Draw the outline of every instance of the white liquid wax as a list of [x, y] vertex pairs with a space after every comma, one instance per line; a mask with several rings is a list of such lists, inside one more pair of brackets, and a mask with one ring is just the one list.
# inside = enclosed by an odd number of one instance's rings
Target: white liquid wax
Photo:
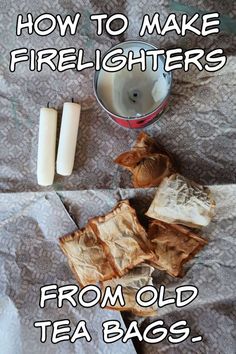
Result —
[[[147, 67], [146, 71], [142, 72], [141, 69], [140, 64], [133, 65], [132, 71], [128, 71], [126, 67], [117, 72], [112, 73], [101, 69], [99, 73], [97, 85], [97, 93], [100, 100], [107, 109], [112, 113], [125, 117], [140, 117], [155, 110], [167, 96], [170, 85], [170, 74], [164, 71], [164, 61], [160, 56], [158, 59], [158, 70], [153, 72], [152, 68], [153, 64], [151, 55], [146, 57]], [[139, 49], [149, 50], [153, 50], [153, 47], [144, 43], [126, 42], [118, 46], [124, 50], [123, 55], [127, 56], [128, 51], [132, 50], [135, 54], [135, 58], [140, 57]], [[108, 65], [112, 66], [112, 63], [108, 61]]]

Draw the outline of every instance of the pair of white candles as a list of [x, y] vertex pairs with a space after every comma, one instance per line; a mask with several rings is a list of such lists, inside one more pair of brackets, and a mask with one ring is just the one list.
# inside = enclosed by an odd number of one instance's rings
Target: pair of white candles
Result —
[[[56, 147], [57, 119], [57, 111], [52, 108], [41, 108], [40, 115], [38, 145], [37, 176], [38, 185], [47, 186], [52, 184], [54, 179], [55, 171]], [[56, 172], [61, 175], [66, 176], [71, 175], [73, 169], [74, 163], [77, 139], [81, 109], [81, 105], [76, 103], [66, 102], [63, 106], [63, 110], [59, 141], [56, 164]]]

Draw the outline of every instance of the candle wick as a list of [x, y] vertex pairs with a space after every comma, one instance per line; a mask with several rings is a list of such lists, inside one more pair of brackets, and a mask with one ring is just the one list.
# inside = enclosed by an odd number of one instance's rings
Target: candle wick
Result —
[[72, 96], [71, 100], [73, 104], [74, 102], [74, 100]]
[[50, 102], [47, 103], [47, 108], [49, 108]]

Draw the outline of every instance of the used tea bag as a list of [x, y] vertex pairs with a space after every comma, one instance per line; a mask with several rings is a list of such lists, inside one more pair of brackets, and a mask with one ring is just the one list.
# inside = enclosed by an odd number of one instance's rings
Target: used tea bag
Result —
[[64, 253], [68, 258], [68, 262], [80, 285], [85, 286], [89, 284], [94, 284], [113, 278], [111, 277], [121, 276], [137, 265], [152, 258], [153, 254], [150, 250], [148, 243], [147, 235], [144, 229], [138, 221], [135, 210], [129, 204], [128, 199], [118, 203], [114, 209], [104, 216], [100, 216], [90, 219], [87, 225], [82, 229], [60, 238], [60, 246]]
[[127, 272], [127, 271], [140, 263], [152, 258], [153, 256], [148, 246], [147, 234], [139, 222], [137, 218], [135, 210], [130, 206], [128, 200], [125, 200], [118, 203], [116, 207], [109, 213], [104, 216], [99, 216], [88, 221], [90, 225], [98, 238], [102, 243], [113, 269], [116, 269], [118, 275], [121, 276]]
[[68, 262], [77, 280], [81, 286], [85, 286], [89, 284], [95, 284], [101, 281], [107, 280], [112, 278], [115, 274], [114, 270], [108, 261], [105, 251], [101, 243], [97, 238], [91, 227], [88, 224], [84, 229], [76, 231], [71, 234], [66, 235], [60, 238], [60, 246], [65, 255], [68, 257]]
[[191, 231], [187, 228], [179, 225], [169, 224], [157, 220], [153, 220], [149, 226], [148, 235], [149, 239], [151, 243], [152, 250], [155, 254], [156, 257], [150, 261], [153, 266], [165, 271], [169, 274], [176, 277], [183, 275], [183, 264], [189, 260], [207, 244], [207, 241], [202, 238]]
[[175, 172], [172, 159], [169, 154], [152, 139], [145, 132], [140, 133], [134, 146], [130, 151], [123, 153], [116, 158], [114, 162], [118, 164], [132, 172], [134, 178], [132, 178], [134, 187], [138, 188], [145, 187], [151, 187], [159, 185], [163, 178], [170, 175]]
[[[152, 316], [157, 314], [157, 304], [155, 303], [149, 307], [140, 307], [136, 301], [136, 294], [139, 289], [145, 286], [149, 285], [153, 286], [152, 278], [151, 275], [154, 270], [155, 269], [147, 264], [140, 264], [131, 270], [125, 275], [120, 278], [115, 278], [111, 280], [106, 281], [102, 283], [102, 291], [104, 291], [106, 286], [110, 286], [113, 294], [117, 285], [121, 285], [124, 298], [125, 302], [125, 306], [122, 307], [118, 301], [114, 306], [107, 306], [106, 308], [119, 311], [129, 311], [136, 315], [141, 316]], [[145, 292], [142, 297], [142, 301], [147, 301], [151, 299], [153, 295], [147, 292]]]
[[185, 178], [179, 174], [172, 174], [169, 178], [165, 178], [159, 186], [153, 201], [146, 214], [149, 217], [169, 223], [177, 224], [181, 224], [192, 227], [198, 227], [207, 226], [210, 222], [214, 214], [215, 206], [215, 202], [209, 189]]

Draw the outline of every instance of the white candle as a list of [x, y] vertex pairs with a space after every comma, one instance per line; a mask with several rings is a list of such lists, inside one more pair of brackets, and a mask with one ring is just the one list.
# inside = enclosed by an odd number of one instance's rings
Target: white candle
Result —
[[64, 103], [60, 133], [56, 167], [57, 169], [57, 173], [64, 176], [67, 176], [71, 175], [73, 169], [74, 163], [78, 132], [80, 116], [81, 108], [80, 104], [68, 102]]
[[39, 131], [38, 142], [38, 151], [37, 172], [37, 176], [38, 184], [44, 186], [52, 185], [53, 181], [55, 172], [55, 157], [56, 141], [57, 119], [57, 110], [50, 108], [41, 108], [40, 113]]

